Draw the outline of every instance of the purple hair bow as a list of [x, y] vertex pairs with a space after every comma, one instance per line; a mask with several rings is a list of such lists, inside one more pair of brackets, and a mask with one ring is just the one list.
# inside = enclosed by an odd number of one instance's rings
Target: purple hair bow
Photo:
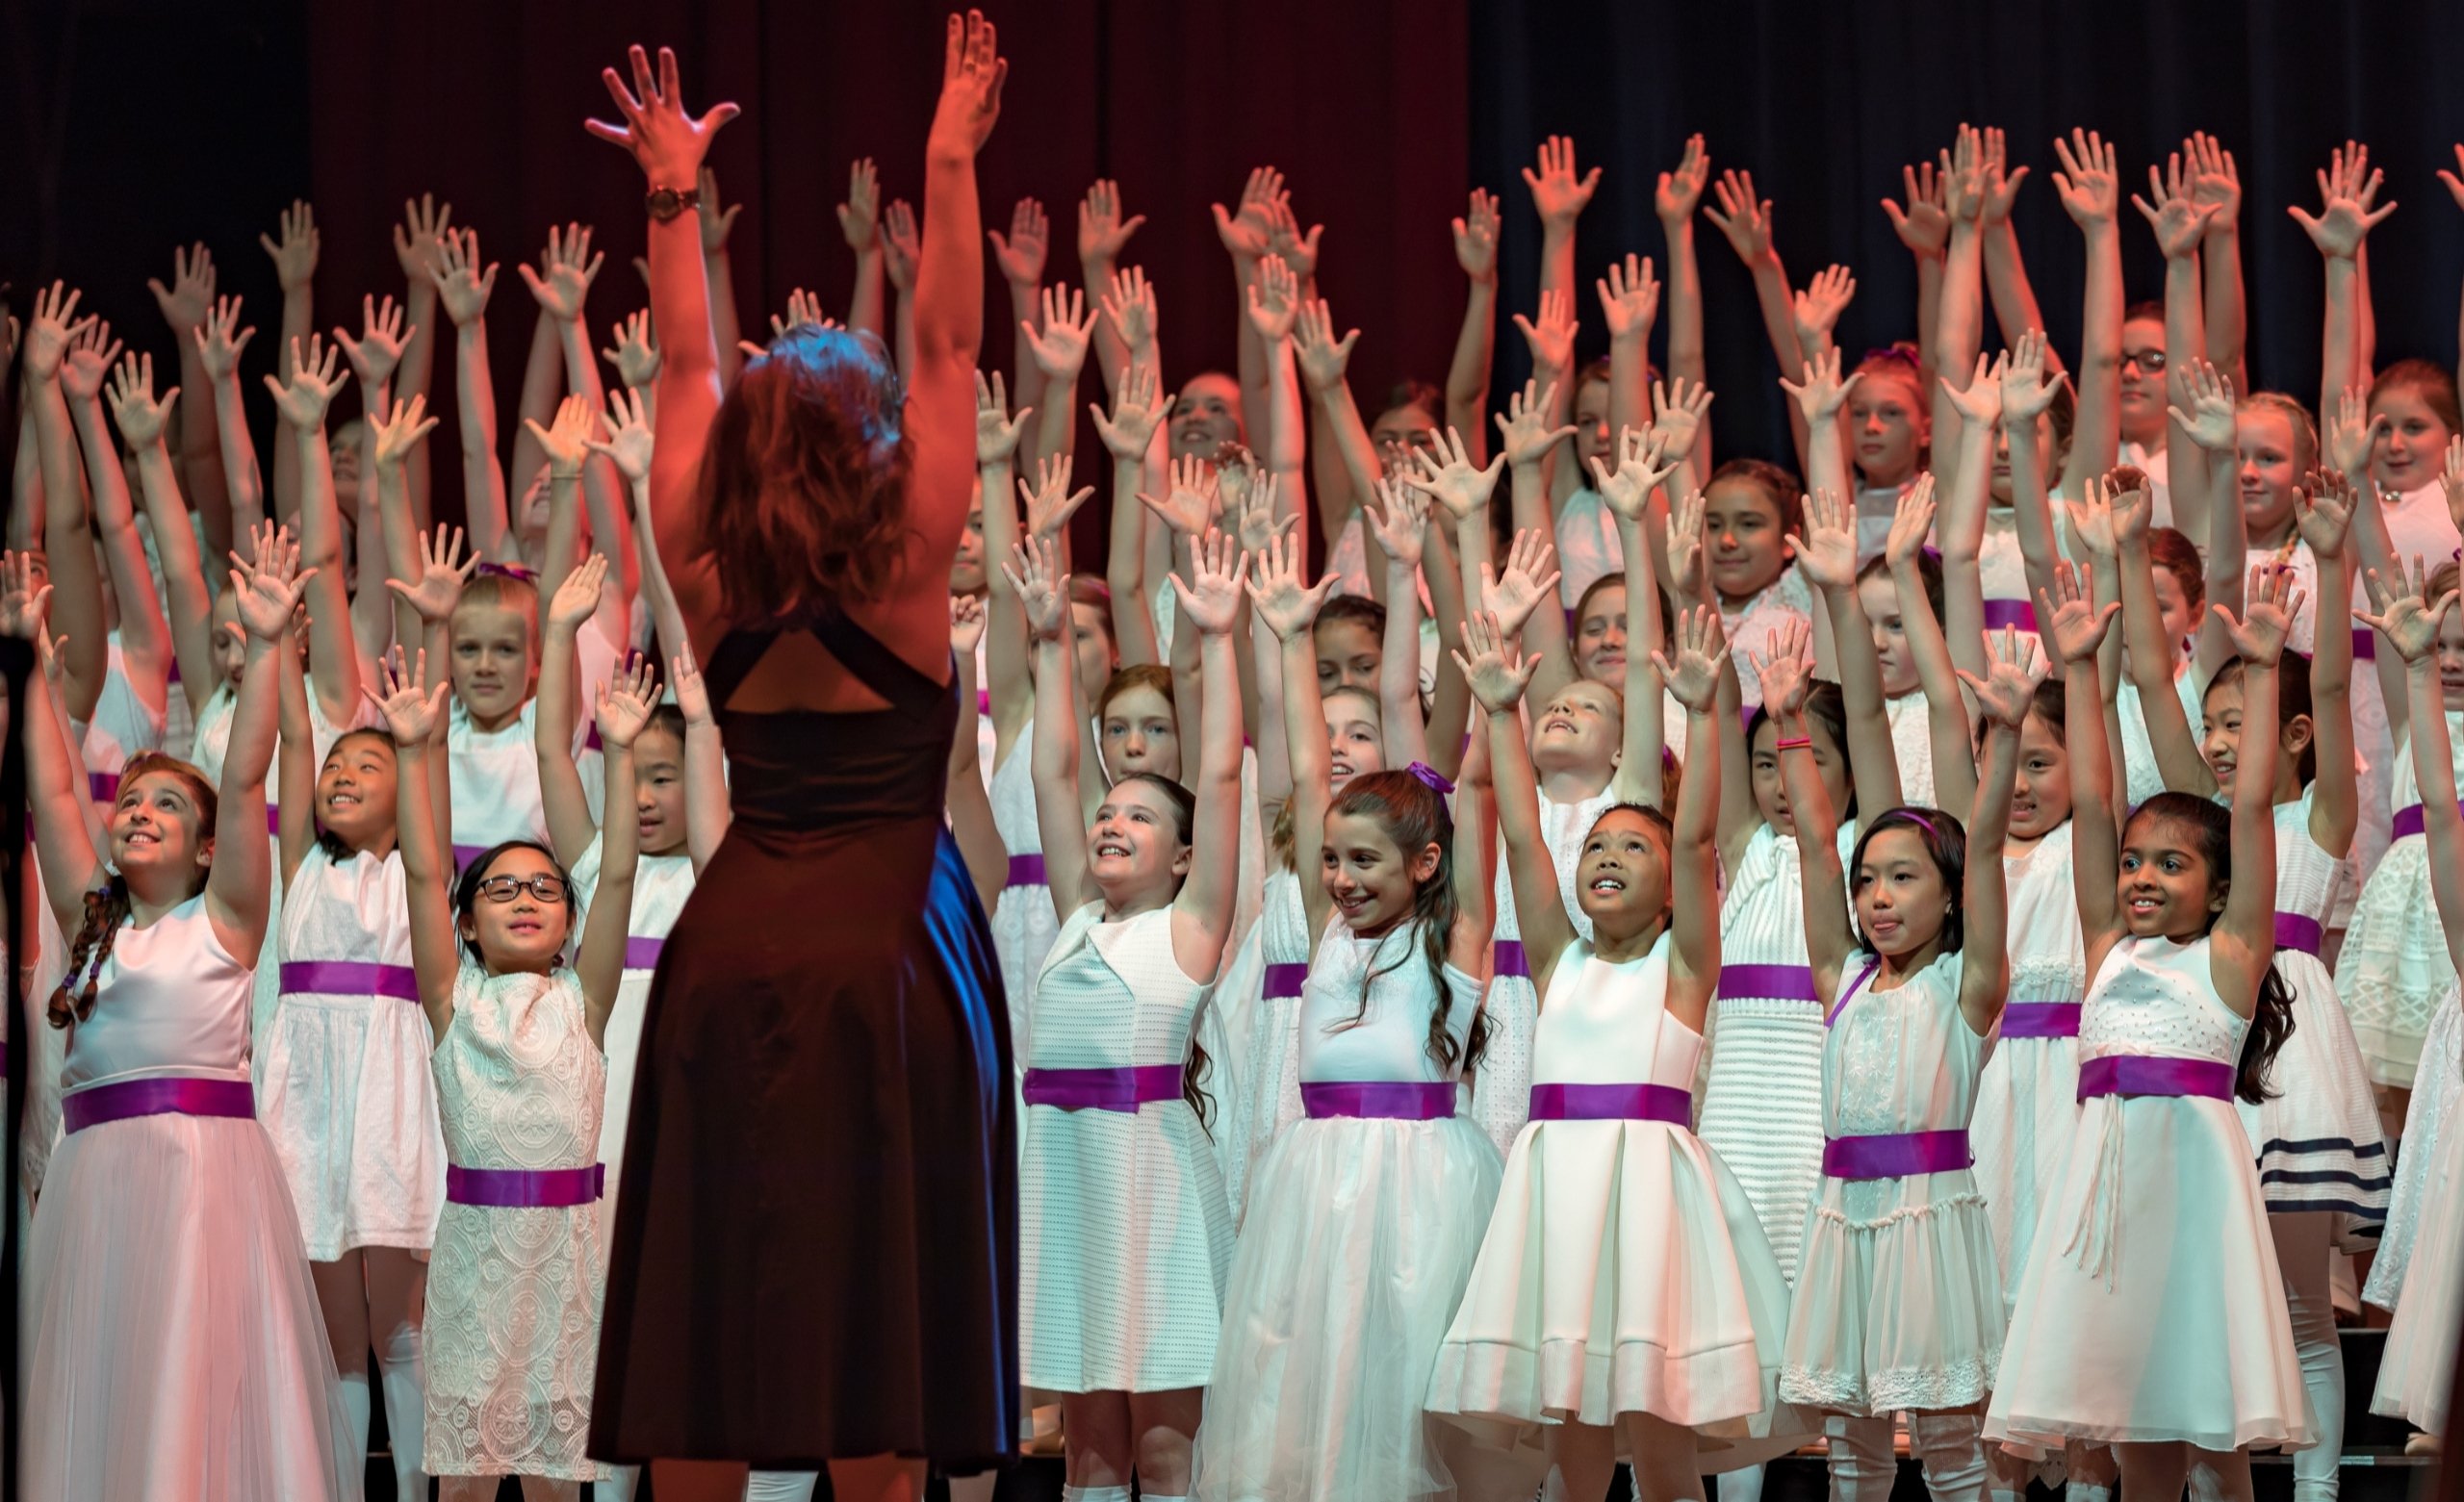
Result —
[[475, 573], [479, 575], [508, 578], [527, 583], [536, 583], [537, 572], [520, 563], [505, 563], [484, 560], [477, 564]]
[[1407, 773], [1442, 796], [1450, 796], [1455, 791], [1454, 784], [1434, 769], [1424, 763], [1415, 760], [1405, 769]]

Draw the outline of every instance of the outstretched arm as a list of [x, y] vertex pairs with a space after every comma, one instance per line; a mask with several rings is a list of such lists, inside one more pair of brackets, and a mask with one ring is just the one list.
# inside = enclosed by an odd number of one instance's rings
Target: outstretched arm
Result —
[[[1673, 962], [1670, 969], [1669, 1005], [1674, 1015], [1700, 1033], [1716, 991], [1721, 960], [1716, 838], [1721, 775], [1716, 748], [1719, 678], [1730, 657], [1717, 612], [1699, 606], [1679, 621], [1670, 653], [1655, 653], [1655, 677], [1661, 677], [1686, 709], [1687, 751], [1673, 821], [1671, 848]], [[1646, 685], [1656, 696], [1659, 683]]]
[[1503, 841], [1520, 930], [1535, 985], [1545, 982], [1565, 952], [1578, 936], [1563, 905], [1553, 859], [1546, 844], [1534, 774], [1524, 740], [1519, 705], [1528, 686], [1533, 658], [1520, 653], [1494, 616], [1483, 613], [1467, 620], [1460, 666], [1484, 715], [1500, 834]]
[[1491, 388], [1497, 318], [1497, 250], [1502, 222], [1496, 196], [1484, 189], [1472, 190], [1466, 216], [1454, 219], [1451, 225], [1456, 258], [1467, 278], [1466, 305], [1447, 380], [1445, 422], [1453, 430], [1471, 435], [1474, 462], [1486, 463], [1485, 424], [1482, 420]]
[[2021, 728], [2043, 673], [2030, 663], [2035, 648], [2005, 632], [1987, 676], [1964, 678], [1975, 693], [1986, 721], [1985, 747], [1967, 835], [1973, 856], [1966, 863], [1964, 885], [1964, 963], [1960, 1002], [1964, 1020], [1979, 1037], [1991, 1035], [2008, 991], [2007, 892], [2001, 853], [2009, 824]]
[[1801, 887], [1809, 953], [1818, 995], [1827, 1007], [1837, 999], [1844, 970], [1857, 946], [1849, 922], [1846, 882], [1837, 849], [1837, 818], [1814, 763], [1804, 707], [1810, 685], [1810, 631], [1801, 622], [1789, 621], [1773, 639], [1770, 658], [1758, 661], [1766, 710], [1776, 730], [1779, 767], [1793, 817], [1803, 874]]
[[[2275, 842], [2273, 798], [2279, 747], [2274, 736], [2261, 733], [2242, 737], [2232, 808], [2232, 871], [2224, 911], [2216, 926], [2211, 962], [2219, 997], [2240, 1016], [2249, 1017], [2255, 1009], [2260, 983], [2274, 955]], [[2263, 576], [2254, 570], [2245, 616], [2231, 624], [2237, 649], [2244, 660], [2243, 695], [2246, 725], [2264, 727], [2277, 724], [2277, 663], [2292, 619], [2301, 604], [2289, 571], [2272, 570]], [[2213, 603], [2211, 609], [2231, 618], [2224, 604]]]

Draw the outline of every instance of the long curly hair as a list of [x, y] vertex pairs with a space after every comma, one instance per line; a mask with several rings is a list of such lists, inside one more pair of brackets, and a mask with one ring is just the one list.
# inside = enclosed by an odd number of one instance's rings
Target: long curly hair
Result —
[[[2270, 1079], [2273, 1061], [2296, 1028], [2291, 990], [2272, 958], [2261, 979], [2255, 1007], [2237, 1066], [2236, 1096], [2253, 1106], [2278, 1095]], [[2133, 812], [2123, 833], [2126, 847], [2129, 828], [2147, 819], [2169, 823], [2190, 832], [2209, 873], [2211, 898], [2219, 892], [2231, 872], [2231, 809], [2188, 793], [2168, 791], [2154, 796]], [[2204, 931], [2211, 931], [2221, 913], [2210, 910]]]
[[[1442, 794], [1409, 772], [1390, 771], [1357, 775], [1328, 807], [1327, 817], [1359, 816], [1373, 819], [1408, 860], [1433, 843], [1440, 853], [1433, 873], [1416, 883], [1412, 917], [1393, 932], [1418, 931], [1419, 948], [1431, 977], [1433, 998], [1426, 1046], [1427, 1053], [1441, 1067], [1475, 1066], [1485, 1050], [1487, 1031], [1485, 1012], [1476, 1011], [1466, 1041], [1458, 1050], [1448, 1026], [1452, 1003], [1444, 973], [1459, 909], [1453, 888], [1453, 822]], [[1358, 1006], [1345, 1027], [1358, 1024], [1365, 1016], [1373, 980], [1409, 963], [1412, 949], [1408, 944], [1390, 961], [1382, 959], [1363, 977]], [[1376, 953], [1383, 957], [1386, 946], [1381, 942]]]
[[[67, 969], [46, 1004], [46, 1021], [57, 1030], [90, 1018], [96, 1003], [99, 973], [110, 958], [117, 934], [134, 910], [127, 881], [116, 870], [110, 870], [103, 886], [84, 895], [82, 923], [69, 942]], [[200, 770], [190, 763], [160, 752], [144, 752], [129, 759], [121, 773], [123, 788], [150, 773], [168, 776], [179, 781], [198, 810], [199, 839], [212, 838], [218, 811], [218, 792]], [[211, 868], [200, 868], [190, 895], [202, 888]]]
[[703, 552], [715, 563], [727, 618], [744, 624], [808, 620], [850, 600], [879, 598], [904, 561], [913, 448], [903, 423], [904, 391], [887, 351], [876, 336], [806, 326], [789, 331], [747, 367], [721, 405], [709, 440], [702, 476]]

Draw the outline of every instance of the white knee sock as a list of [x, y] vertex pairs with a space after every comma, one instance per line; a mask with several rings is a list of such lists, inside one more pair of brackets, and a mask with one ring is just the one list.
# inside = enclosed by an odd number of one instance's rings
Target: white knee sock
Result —
[[598, 1502], [631, 1502], [639, 1488], [642, 1471], [641, 1466], [620, 1465], [609, 1465], [595, 1484], [594, 1496]]
[[818, 1480], [818, 1472], [755, 1470], [749, 1473], [745, 1502], [811, 1502]]
[[1760, 1464], [1715, 1474], [1719, 1502], [1759, 1502], [1763, 1492], [1764, 1469]]
[[2110, 1487], [2081, 1481], [2073, 1480], [2066, 1482], [2065, 1489], [2065, 1502], [2111, 1502], [2112, 1491]]
[[1988, 1475], [1981, 1441], [1981, 1422], [1974, 1414], [1912, 1414], [1910, 1420], [1912, 1449], [1923, 1464], [1927, 1487], [1935, 1502], [1982, 1502]]
[[[1127, 1487], [1094, 1487], [1083, 1488], [1065, 1485], [1062, 1489], [1063, 1502], [1131, 1502], [1131, 1489]], [[1150, 1498], [1148, 1502], [1161, 1502], [1161, 1499]]]
[[1892, 1422], [1886, 1418], [1856, 1417], [1835, 1414], [1825, 1419], [1825, 1431], [1829, 1438], [1830, 1494], [1833, 1502], [1887, 1502], [1896, 1475]]
[[398, 1496], [409, 1498], [425, 1495], [427, 1482], [424, 1472], [424, 1372], [422, 1330], [416, 1325], [405, 1325], [391, 1334], [379, 1333], [376, 1355], [394, 1467], [398, 1481]]
[[370, 1380], [364, 1362], [358, 1368], [342, 1371], [340, 1378], [340, 1389], [349, 1431], [347, 1441], [350, 1447], [346, 1460], [355, 1467], [350, 1474], [364, 1473], [369, 1452], [372, 1413]]
[[1141, 1502], [1192, 1502], [1187, 1495], [1175, 1496], [1167, 1496], [1150, 1492], [1141, 1492]]

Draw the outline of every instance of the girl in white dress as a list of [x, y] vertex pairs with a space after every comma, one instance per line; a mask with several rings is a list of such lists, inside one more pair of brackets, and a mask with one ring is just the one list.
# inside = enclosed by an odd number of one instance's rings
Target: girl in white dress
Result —
[[[1624, 802], [1603, 814], [1581, 843], [1578, 892], [1597, 937], [1586, 942], [1549, 894], [1523, 900], [1545, 996], [1529, 1122], [1518, 1137], [1468, 1291], [1440, 1352], [1428, 1400], [1432, 1411], [1470, 1422], [1505, 1423], [1528, 1439], [1545, 1426], [1555, 1497], [1604, 1497], [1622, 1448], [1634, 1466], [1636, 1494], [1656, 1501], [1702, 1495], [1697, 1449], [1731, 1450], [1730, 1460], [1763, 1458], [1803, 1436], [1770, 1437], [1786, 1287], [1740, 1186], [1689, 1130], [1690, 1093], [1720, 962], [1713, 840], [1721, 772], [1714, 748], [1724, 642], [1715, 611], [1701, 606], [1680, 618], [1674, 664], [1659, 654], [1638, 697], [1648, 707], [1635, 745], [1657, 749], [1661, 672], [1688, 708], [1687, 761], [1674, 823], [1655, 808]], [[1486, 713], [1509, 858], [1528, 878], [1546, 870], [1533, 785], [1514, 711], [1531, 666], [1502, 643], [1493, 617], [1467, 626], [1467, 675]], [[1628, 567], [1648, 550], [1629, 543]]]
[[[1986, 1425], [1987, 1438], [2036, 1454], [2075, 1439], [2115, 1444], [2126, 1495], [2179, 1496], [2194, 1458], [2216, 1468], [2229, 1496], [2250, 1497], [2246, 1446], [2309, 1442], [2299, 1373], [2251, 1147], [2229, 1098], [2264, 1095], [2268, 1067], [2289, 1023], [2291, 998], [2273, 968], [2275, 739], [2253, 735], [2241, 741], [2230, 817], [2203, 799], [2164, 793], [2138, 810], [2117, 839], [2105, 723], [2094, 660], [2114, 609], [2092, 607], [2066, 564], [2045, 605], [2066, 669], [2067, 739], [2074, 780], [2074, 870], [2092, 982], [2080, 1031], [2082, 1115], [2061, 1178], [2046, 1198], [2022, 1278]], [[2244, 659], [2244, 713], [2259, 725], [2275, 722], [2275, 666], [2291, 618], [2289, 576], [2253, 574], [2247, 616], [2227, 622]]]
[[[507, 841], [473, 860], [447, 893], [450, 862], [443, 811], [447, 680], [428, 686], [424, 652], [406, 673], [398, 653], [381, 706], [399, 756], [400, 848], [419, 999], [437, 1041], [432, 1059], [449, 1161], [428, 1287], [424, 1334], [426, 1369], [425, 1464], [448, 1502], [493, 1498], [502, 1475], [521, 1475], [527, 1498], [571, 1498], [601, 1470], [585, 1454], [605, 1269], [599, 1209], [604, 1173], [597, 1158], [605, 1071], [603, 1039], [624, 974], [639, 821], [618, 818], [604, 829], [598, 915], [580, 926], [570, 968], [563, 958], [577, 929], [573, 886], [550, 851], [530, 841]], [[632, 790], [631, 750], [655, 702], [652, 678], [645, 667], [598, 690], [596, 716], [612, 802]], [[444, 630], [430, 627], [430, 646], [443, 648]]]
[[[2276, 668], [2277, 745], [2272, 799], [2276, 840], [2275, 968], [2292, 996], [2293, 1031], [2274, 1062], [2270, 1097], [2239, 1108], [2254, 1148], [2306, 1390], [2309, 1425], [2320, 1441], [2294, 1459], [2296, 1491], [2306, 1500], [2334, 1496], [2346, 1404], [2344, 1365], [2333, 1310], [2332, 1266], [2340, 1251], [2369, 1245], [2386, 1215], [2391, 1181], [2386, 1146], [2369, 1075], [2341, 1000], [2319, 954], [2358, 823], [2359, 801], [2350, 702], [2351, 632], [2335, 627], [2315, 633], [2316, 658], [2286, 651]], [[2152, 697], [2148, 729], [2169, 789], [2204, 798], [2232, 794], [2246, 732], [2244, 665], [2232, 659], [2207, 684], [2198, 745], [2168, 697]], [[2339, 475], [2314, 472], [2290, 501], [2314, 564], [2292, 573], [2318, 590], [2317, 621], [2349, 620], [2351, 580], [2345, 550], [2354, 494]], [[2123, 539], [2125, 625], [2137, 637], [2151, 601], [2143, 558], [2126, 541], [2144, 524], [2124, 513], [2144, 510], [2143, 499], [2116, 510]], [[2152, 655], [2149, 643], [2134, 640], [2135, 655]]]
[[1236, 668], [1229, 634], [1238, 613], [1241, 557], [1227, 537], [1212, 532], [1196, 551], [1191, 583], [1174, 578], [1182, 621], [1203, 637], [1196, 793], [1145, 772], [1118, 777], [1087, 826], [1080, 809], [1072, 654], [1065, 641], [1066, 587], [1053, 542], [1031, 538], [1006, 563], [1037, 642], [1038, 730], [1033, 755], [1051, 899], [1065, 920], [1030, 1003], [1021, 1177], [1021, 1381], [1063, 1396], [1067, 1496], [1078, 1502], [1126, 1502], [1134, 1469], [1148, 1498], [1181, 1498], [1189, 1491], [1191, 1448], [1215, 1354], [1233, 1235], [1219, 1175], [1194, 1103], [1193, 1033], [1231, 937], [1240, 842], [1242, 729]]
[[[63, 1084], [65, 1137], [53, 1158], [31, 1230], [26, 1278], [40, 1303], [29, 1311], [19, 1484], [42, 1498], [237, 1501], [274, 1496], [359, 1497], [336, 1370], [281, 1164], [254, 1111], [249, 1081], [249, 971], [262, 950], [265, 895], [264, 781], [273, 751], [278, 668], [298, 597], [295, 549], [269, 527], [256, 537], [252, 576], [232, 581], [250, 640], [250, 670], [218, 792], [187, 764], [153, 755], [130, 764], [108, 823], [109, 852], [95, 850], [86, 830], [87, 789], [74, 784], [44, 678], [30, 675], [26, 734], [37, 857], [54, 914], [72, 938], [66, 980], [50, 1001], [52, 1025], [71, 1032]], [[42, 598], [22, 553], [8, 559], [0, 631], [26, 638], [45, 630]]]
[[[2455, 1332], [2464, 1299], [2464, 1132], [2445, 1132], [2420, 1189], [2421, 1229], [2402, 1278], [2371, 1404], [2373, 1413], [2400, 1417], [2433, 1437], [2443, 1435], [2451, 1398]], [[2374, 573], [2370, 592], [2379, 613], [2373, 623], [2406, 667], [2410, 722], [2416, 728], [2414, 770], [2424, 819], [2432, 888], [2451, 963], [2464, 968], [2464, 815], [2459, 815], [2445, 715], [2440, 712], [2441, 623], [2456, 604], [2451, 587], [2425, 606], [2423, 583], [2386, 585]], [[2431, 1043], [2451, 1052], [2437, 1058], [2423, 1057], [2425, 1078], [2435, 1064], [2451, 1073], [2459, 1043], [2454, 1031], [2432, 1029]], [[2451, 992], [2444, 1006], [2451, 1014], [2455, 1005]]]
[[[1500, 1159], [1484, 1134], [1456, 1112], [1459, 1081], [1480, 1055], [1479, 980], [1489, 924], [1484, 756], [1476, 756], [1452, 819], [1442, 776], [1416, 760], [1407, 771], [1356, 773], [1340, 795], [1331, 790], [1334, 754], [1314, 670], [1311, 616], [1335, 578], [1302, 589], [1299, 552], [1270, 545], [1254, 590], [1258, 616], [1278, 638], [1292, 778], [1293, 844], [1317, 853], [1301, 891], [1308, 923], [1322, 933], [1295, 1028], [1305, 1118], [1279, 1135], [1259, 1165], [1234, 1261], [1195, 1463], [1195, 1496], [1244, 1502], [1253, 1499], [1452, 1498], [1457, 1489], [1424, 1409], [1431, 1365], [1463, 1289], [1495, 1198]], [[1402, 518], [1425, 515], [1425, 501], [1389, 492]], [[1390, 537], [1400, 522], [1392, 510], [1371, 523]]]
[[[1909, 1411], [1911, 1438], [1937, 1497], [1976, 1497], [1986, 1470], [1968, 1408], [1985, 1395], [1999, 1350], [2003, 1315], [1989, 1227], [1972, 1171], [1967, 1131], [1984, 1058], [2003, 1005], [2007, 981], [2005, 889], [1999, 861], [1966, 858], [1966, 830], [1941, 811], [1896, 808], [1868, 823], [1853, 857], [1853, 885], [1837, 864], [1830, 802], [1808, 755], [1802, 709], [1808, 679], [1799, 643], [1785, 640], [1762, 669], [1766, 702], [1781, 705], [1781, 766], [1798, 820], [1810, 956], [1828, 1031], [1823, 1061], [1825, 1149], [1791, 1305], [1781, 1397], [1831, 1411], [1835, 1496], [1857, 1496], [1888, 1475], [1890, 1415]], [[2036, 682], [2015, 633], [2003, 632], [1986, 679], [1964, 674], [1988, 723], [1971, 827], [1984, 850], [1998, 850], [2007, 829], [2019, 734]]]

